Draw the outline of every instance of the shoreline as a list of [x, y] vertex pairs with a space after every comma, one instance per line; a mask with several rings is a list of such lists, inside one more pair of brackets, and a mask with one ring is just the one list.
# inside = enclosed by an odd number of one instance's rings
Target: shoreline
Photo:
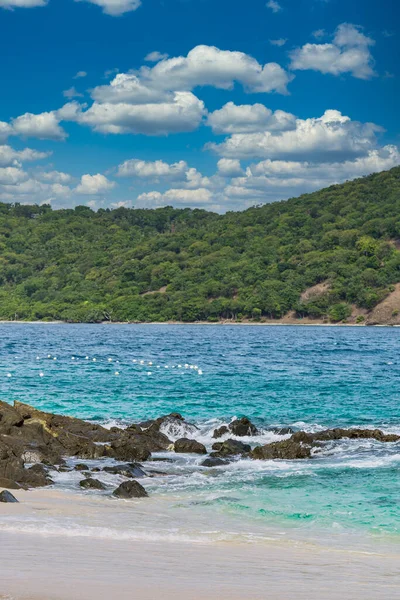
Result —
[[42, 320], [32, 321], [22, 321], [0, 320], [0, 324], [37, 325], [68, 325], [72, 326], [81, 325], [110, 326], [119, 325], [130, 325], [134, 326], [149, 325], [159, 325], [190, 326], [194, 325], [199, 326], [268, 326], [289, 327], [293, 326], [298, 327], [350, 327], [361, 328], [359, 327], [378, 328], [384, 327], [391, 328], [399, 328], [400, 324], [394, 324], [378, 323], [374, 324], [362, 323], [329, 323], [320, 321], [310, 322], [262, 321], [258, 322], [246, 321], [239, 322], [235, 321], [223, 320], [215, 322], [201, 321], [186, 322], [180, 321], [145, 321], [141, 322], [125, 321], [117, 321], [113, 322], [105, 321], [96, 323], [90, 322], [85, 322], [73, 323], [66, 321], [46, 321]]
[[[400, 583], [399, 569], [399, 546], [385, 547], [372, 540], [369, 550], [320, 545], [309, 540], [265, 537], [250, 543], [238, 540], [202, 542], [151, 538], [154, 522], [150, 518], [154, 510], [139, 501], [124, 502], [119, 510], [129, 519], [129, 515], [138, 514], [148, 525], [149, 539], [124, 539], [90, 536], [85, 531], [62, 534], [43, 528], [43, 532], [3, 531], [0, 549], [0, 575], [2, 583], [0, 597], [10, 600], [108, 600], [113, 596], [121, 600], [130, 600], [134, 597], [143, 600], [199, 600], [229, 596], [233, 600], [285, 600], [296, 597], [300, 600], [338, 600], [346, 596], [358, 600], [375, 600], [378, 596], [395, 597]], [[0, 505], [1, 512], [20, 517], [27, 516], [34, 520], [48, 518], [60, 520], [68, 528], [74, 509], [85, 515], [85, 521], [102, 529], [112, 504], [85, 494], [79, 494], [79, 501], [71, 503], [71, 493], [50, 490], [16, 491], [22, 503], [16, 505]]]

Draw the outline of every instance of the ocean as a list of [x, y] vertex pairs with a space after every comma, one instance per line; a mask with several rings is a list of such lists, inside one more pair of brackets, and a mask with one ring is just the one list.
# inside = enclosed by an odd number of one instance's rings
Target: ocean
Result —
[[[245, 414], [259, 427], [260, 436], [241, 439], [255, 445], [283, 439], [273, 428], [290, 426], [296, 430], [316, 431], [331, 427], [369, 427], [400, 434], [400, 330], [395, 328], [211, 325], [87, 325], [5, 323], [0, 325], [0, 399], [10, 402], [18, 400], [44, 410], [120, 426], [176, 411], [200, 428], [195, 437], [211, 448], [213, 429]], [[109, 490], [100, 495], [78, 490], [79, 472], [53, 473], [55, 494], [63, 492], [88, 503], [88, 510], [70, 510], [67, 519], [61, 509], [0, 516], [0, 530], [31, 532], [116, 539], [161, 539], [200, 542], [275, 539], [316, 541], [323, 544], [371, 549], [400, 543], [400, 444], [348, 439], [330, 443], [309, 460], [273, 461], [236, 460], [227, 466], [209, 469], [200, 466], [203, 456], [172, 454], [155, 454], [151, 466], [167, 474], [142, 481], [151, 498], [134, 504], [141, 507], [133, 512], [109, 498]], [[112, 491], [120, 476], [98, 474]], [[185, 435], [185, 428], [165, 431], [173, 440]], [[107, 524], [102, 511], [106, 506]]]

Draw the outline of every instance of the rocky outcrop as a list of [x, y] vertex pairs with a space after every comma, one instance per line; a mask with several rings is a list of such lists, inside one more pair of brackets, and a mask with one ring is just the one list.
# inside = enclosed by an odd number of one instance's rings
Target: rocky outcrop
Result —
[[128, 478], [137, 478], [146, 477], [147, 473], [143, 470], [141, 465], [137, 463], [129, 463], [127, 464], [118, 465], [112, 466], [108, 466], [104, 467], [103, 471], [112, 474], [121, 475]]
[[216, 456], [211, 456], [207, 458], [201, 463], [201, 466], [208, 467], [213, 467], [222, 466], [228, 464], [229, 461]]
[[18, 503], [18, 501], [12, 493], [7, 490], [5, 490], [0, 493], [0, 502], [3, 503]]
[[251, 451], [251, 446], [243, 443], [237, 440], [229, 439], [223, 442], [213, 444], [212, 448], [215, 452], [211, 454], [213, 456], [222, 457], [232, 455], [245, 455]]
[[218, 439], [229, 433], [238, 437], [253, 436], [257, 435], [259, 433], [257, 429], [253, 423], [246, 417], [242, 417], [231, 422], [228, 426], [224, 425], [214, 430], [213, 434], [213, 438]]
[[277, 459], [291, 460], [311, 458], [311, 447], [303, 445], [302, 443], [293, 441], [292, 439], [282, 441], [256, 447], [250, 454], [251, 458], [256, 459], [270, 460]]
[[0, 488], [17, 489], [21, 489], [21, 486], [17, 483], [16, 482], [9, 479], [0, 477]]
[[348, 429], [340, 428], [335, 428], [313, 433], [301, 431], [294, 433], [289, 439], [257, 447], [251, 453], [251, 457], [255, 459], [265, 459], [263, 460], [278, 459], [290, 460], [297, 459], [304, 459], [312, 457], [312, 448], [321, 448], [324, 442], [340, 440], [345, 438], [350, 439], [374, 439], [378, 441], [387, 443], [400, 441], [400, 436], [395, 434], [386, 434], [378, 429], [360, 429], [352, 428]]
[[235, 420], [228, 425], [229, 429], [232, 434], [239, 437], [249, 436], [253, 436], [258, 434], [258, 430], [250, 420], [246, 417], [244, 417]]
[[79, 482], [80, 487], [84, 489], [86, 489], [105, 490], [106, 486], [100, 481], [96, 479], [89, 477]]
[[122, 483], [113, 493], [114, 496], [122, 499], [141, 498], [149, 496], [146, 491], [142, 485], [135, 480], [131, 480]]
[[214, 439], [218, 439], [229, 433], [229, 430], [227, 426], [226, 425], [222, 425], [221, 427], [215, 429], [212, 436]]
[[206, 447], [202, 444], [192, 439], [185, 438], [181, 438], [174, 443], [174, 451], [177, 453], [187, 453], [206, 454], [207, 452]]

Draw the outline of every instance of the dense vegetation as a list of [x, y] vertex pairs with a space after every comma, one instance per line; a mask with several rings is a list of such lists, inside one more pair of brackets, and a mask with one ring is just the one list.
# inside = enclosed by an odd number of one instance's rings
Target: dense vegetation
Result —
[[[393, 284], [400, 281], [400, 254], [395, 245], [400, 236], [400, 167], [286, 201], [220, 215], [199, 210], [165, 208], [153, 210], [135, 209], [100, 210], [96, 213], [86, 207], [53, 211], [50, 206], [0, 204], [0, 318], [25, 320], [60, 319], [73, 322], [126, 321], [206, 320], [252, 318], [279, 318], [294, 309], [299, 316], [328, 317], [333, 321], [345, 320], [354, 305], [371, 309], [389, 293]], [[304, 290], [320, 282], [327, 282], [326, 292], [306, 300], [300, 298]]]

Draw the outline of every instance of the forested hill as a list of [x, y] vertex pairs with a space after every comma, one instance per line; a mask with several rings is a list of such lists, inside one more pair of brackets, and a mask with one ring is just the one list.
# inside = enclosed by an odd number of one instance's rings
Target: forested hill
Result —
[[95, 212], [83, 206], [68, 210], [53, 210], [48, 206], [0, 204], [0, 320], [63, 320], [73, 322], [199, 320], [281, 318], [291, 310], [293, 317], [327, 318], [331, 321], [341, 321], [358, 314], [358, 321], [393, 291], [400, 278], [400, 166], [390, 171], [376, 174], [287, 201], [220, 215], [199, 210], [164, 208], [152, 210], [133, 209], [101, 210]]

